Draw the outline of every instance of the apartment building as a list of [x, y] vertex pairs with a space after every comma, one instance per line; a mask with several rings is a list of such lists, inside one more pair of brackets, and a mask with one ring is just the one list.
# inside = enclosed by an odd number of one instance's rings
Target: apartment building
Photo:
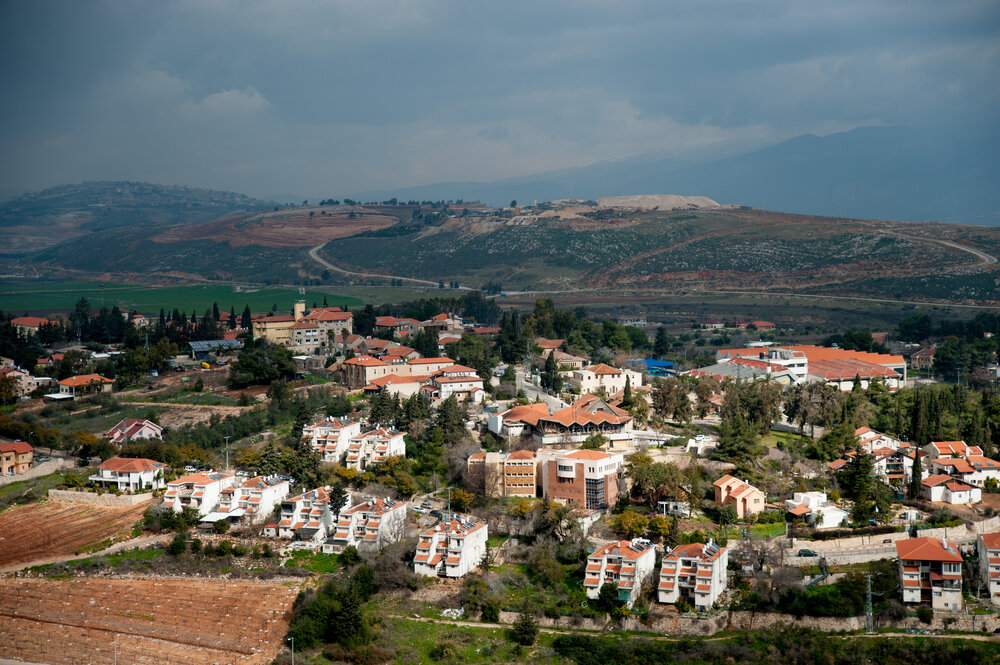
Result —
[[632, 370], [623, 370], [601, 363], [582, 369], [575, 369], [569, 373], [568, 384], [572, 387], [579, 390], [581, 394], [595, 394], [602, 390], [608, 395], [623, 391], [628, 382], [633, 390], [642, 386], [642, 374]]
[[388, 428], [379, 427], [351, 438], [347, 450], [344, 465], [362, 472], [371, 464], [383, 461], [389, 457], [404, 456], [406, 452], [404, 434]]
[[930, 443], [922, 449], [931, 457], [928, 467], [932, 475], [947, 474], [969, 485], [981, 488], [985, 486], [985, 480], [992, 478], [1000, 483], [1000, 462], [984, 456], [981, 448], [977, 446], [969, 446], [963, 441], [943, 441]]
[[529, 450], [521, 450], [510, 453], [484, 452], [471, 455], [467, 462], [467, 468], [470, 482], [488, 498], [526, 497], [531, 498], [537, 496], [538, 486], [536, 469], [537, 461], [535, 453]]
[[984, 588], [988, 589], [990, 600], [995, 606], [1000, 606], [1000, 532], [984, 534], [979, 534], [977, 538], [977, 547], [980, 579]]
[[336, 501], [331, 486], [323, 486], [296, 496], [285, 498], [281, 503], [279, 521], [265, 526], [263, 530], [264, 536], [286, 539], [295, 539], [320, 543], [327, 539], [341, 509], [348, 505], [349, 499], [340, 505], [332, 505]]
[[631, 608], [635, 601], [639, 596], [644, 583], [652, 574], [655, 566], [656, 550], [648, 540], [640, 539], [611, 541], [588, 556], [584, 584], [588, 598], [597, 599], [604, 584], [611, 584], [616, 587], [619, 601]]
[[333, 352], [333, 335], [350, 335], [353, 331], [353, 314], [336, 307], [326, 307], [307, 310], [304, 301], [294, 303], [291, 315], [271, 315], [256, 317], [251, 321], [254, 337], [294, 350], [298, 353], [313, 353], [323, 350]]
[[728, 550], [709, 539], [707, 544], [693, 543], [672, 549], [668, 548], [662, 560], [657, 590], [659, 602], [672, 604], [683, 598], [689, 599], [698, 611], [709, 611], [727, 587]]
[[341, 553], [347, 546], [354, 546], [360, 551], [379, 551], [389, 544], [399, 541], [404, 536], [407, 513], [407, 503], [387, 498], [374, 499], [370, 498], [363, 502], [342, 510], [339, 515], [333, 535], [324, 542], [321, 549], [325, 553]]
[[342, 365], [347, 386], [354, 389], [362, 388], [371, 384], [376, 380], [391, 375], [402, 377], [423, 376], [430, 376], [455, 364], [453, 360], [447, 357], [423, 358], [408, 360], [386, 356], [382, 359], [376, 358], [370, 355], [362, 355], [345, 361]]
[[899, 449], [903, 444], [899, 439], [875, 430], [866, 426], [856, 429], [854, 433], [859, 448], [867, 452], [871, 452], [877, 449], [883, 449], [888, 448], [894, 450]]
[[160, 489], [166, 485], [163, 474], [168, 465], [153, 460], [142, 458], [127, 458], [115, 457], [107, 460], [100, 465], [97, 473], [89, 476], [88, 480], [96, 484], [116, 488], [121, 491], [134, 491]]
[[747, 515], [757, 514], [765, 510], [766, 496], [762, 491], [746, 482], [730, 475], [726, 475], [714, 482], [715, 501], [720, 507], [733, 506], [740, 520]]
[[314, 424], [305, 426], [303, 430], [303, 436], [321, 456], [324, 462], [341, 463], [347, 452], [352, 437], [358, 437], [361, 433], [361, 422], [345, 418], [329, 417]]
[[619, 474], [623, 466], [623, 455], [619, 453], [608, 453], [592, 450], [565, 451], [561, 450], [540, 450], [536, 453], [538, 460], [537, 473], [541, 476], [543, 496], [555, 502], [596, 510], [604, 510], [617, 503], [619, 492]]
[[462, 577], [479, 565], [485, 552], [488, 535], [488, 524], [467, 520], [454, 519], [438, 525], [420, 534], [414, 561], [414, 572], [418, 575], [457, 578]]
[[934, 538], [925, 537], [895, 541], [898, 556], [903, 602], [911, 604], [929, 604], [934, 610], [957, 612], [963, 608], [962, 592], [962, 558], [955, 544], [942, 538]]
[[170, 507], [176, 512], [180, 512], [185, 508], [196, 509], [201, 516], [209, 514], [218, 505], [220, 496], [223, 490], [237, 483], [237, 477], [231, 474], [220, 472], [200, 472], [169, 482], [164, 497], [164, 505]]
[[34, 448], [27, 443], [22, 441], [14, 441], [0, 444], [0, 474], [5, 475], [18, 475], [26, 473], [31, 467]]
[[432, 375], [423, 387], [425, 394], [432, 400], [443, 400], [453, 395], [460, 401], [475, 403], [482, 402], [485, 395], [483, 380], [478, 375], [475, 369], [455, 364], [438, 371]]
[[204, 517], [202, 522], [211, 524], [221, 519], [226, 519], [235, 524], [242, 522], [249, 524], [259, 523], [273, 516], [274, 508], [288, 495], [290, 488], [288, 481], [276, 476], [257, 476], [243, 481], [223, 490], [220, 494], [219, 505], [216, 510]]

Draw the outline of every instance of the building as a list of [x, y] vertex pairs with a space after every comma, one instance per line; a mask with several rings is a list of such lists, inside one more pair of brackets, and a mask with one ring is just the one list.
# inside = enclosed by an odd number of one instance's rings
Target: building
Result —
[[538, 461], [534, 452], [529, 450], [519, 450], [511, 453], [483, 452], [471, 455], [467, 462], [467, 466], [470, 482], [488, 498], [526, 497], [531, 498], [536, 497], [539, 485], [536, 470]]
[[405, 456], [406, 451], [405, 446], [404, 434], [388, 428], [378, 427], [350, 439], [344, 465], [361, 473], [371, 464], [383, 461], [390, 457], [399, 456]]
[[765, 509], [766, 497], [762, 491], [751, 485], [730, 475], [726, 475], [714, 482], [715, 500], [720, 507], [733, 506], [739, 518], [742, 519], [746, 516], [760, 513]]
[[958, 612], [963, 608], [962, 591], [962, 558], [955, 544], [942, 538], [932, 538], [926, 537], [895, 541], [899, 563], [903, 602], [909, 604], [929, 604], [935, 610]]
[[584, 584], [588, 598], [598, 599], [601, 587], [607, 583], [616, 586], [618, 600], [631, 608], [641, 592], [642, 586], [651, 575], [655, 566], [656, 550], [649, 541], [642, 539], [611, 541], [588, 556], [585, 573]]
[[122, 491], [135, 491], [161, 489], [166, 485], [163, 474], [168, 465], [152, 460], [141, 458], [127, 458], [115, 457], [107, 460], [101, 464], [96, 474], [89, 476], [88, 480], [97, 484], [116, 488]]
[[574, 370], [569, 373], [568, 384], [582, 394], [595, 394], [601, 391], [608, 395], [623, 391], [628, 382], [633, 390], [642, 386], [642, 374], [632, 370], [622, 370], [602, 363], [582, 369]]
[[360, 551], [380, 551], [386, 546], [402, 539], [404, 535], [407, 515], [407, 504], [389, 498], [375, 499], [369, 498], [363, 502], [340, 511], [333, 535], [324, 542], [321, 549], [325, 553], [341, 553], [347, 546], [353, 546]]
[[290, 490], [289, 481], [277, 476], [257, 476], [243, 481], [221, 491], [218, 508], [204, 517], [201, 523], [209, 525], [225, 518], [233, 524], [243, 523], [254, 524], [265, 520], [273, 515], [274, 508], [286, 497]]
[[963, 441], [943, 441], [930, 443], [922, 449], [929, 454], [931, 458], [929, 466], [932, 475], [947, 474], [967, 484], [981, 488], [985, 486], [985, 481], [990, 478], [1000, 483], [1000, 462], [983, 456], [983, 450], [977, 446], [969, 446]]
[[495, 434], [506, 437], [519, 437], [530, 434], [537, 425], [539, 418], [549, 416], [548, 407], [542, 402], [525, 405], [520, 405], [498, 414], [489, 415], [487, 422], [488, 429]]
[[936, 348], [932, 347], [928, 347], [919, 350], [910, 355], [910, 368], [916, 370], [922, 370], [931, 369], [933, 366]]
[[308, 425], [303, 428], [303, 436], [321, 456], [324, 462], [342, 463], [350, 444], [350, 438], [361, 435], [361, 422], [345, 418], [338, 418], [330, 417], [312, 425]]
[[849, 512], [829, 502], [825, 492], [811, 491], [813, 492], [797, 492], [793, 494], [793, 498], [785, 501], [786, 510], [795, 516], [804, 519], [818, 529], [836, 528], [841, 526], [848, 518]]
[[392, 375], [401, 377], [424, 376], [430, 376], [455, 364], [452, 359], [445, 357], [406, 360], [388, 357], [381, 359], [368, 355], [362, 355], [345, 361], [342, 365], [347, 386], [355, 389], [367, 386], [377, 379]]
[[902, 443], [899, 439], [872, 429], [868, 427], [860, 427], [854, 432], [859, 448], [871, 453], [874, 449], [880, 449], [889, 448], [895, 450], [901, 447]]
[[693, 543], [672, 549], [667, 548], [662, 560], [657, 591], [658, 602], [672, 604], [683, 598], [687, 598], [698, 611], [709, 611], [727, 586], [728, 549], [719, 546], [710, 539], [707, 544]]
[[37, 377], [32, 375], [28, 372], [19, 368], [10, 366], [0, 368], [0, 380], [8, 378], [13, 378], [16, 392], [18, 398], [22, 398], [29, 395], [38, 388], [45, 387], [55, 384], [55, 380], [48, 377]]
[[332, 493], [333, 489], [329, 486], [324, 486], [290, 498], [285, 498], [281, 503], [279, 521], [265, 526], [262, 535], [286, 539], [295, 539], [320, 543], [326, 540], [341, 509], [348, 505], [349, 498], [341, 505], [332, 505], [336, 501]]
[[775, 364], [787, 365], [796, 377], [796, 383], [807, 381], [825, 381], [844, 390], [852, 389], [855, 376], [861, 378], [863, 388], [872, 380], [878, 378], [884, 381], [887, 387], [894, 390], [906, 384], [906, 360], [901, 356], [810, 345], [791, 346], [771, 347], [764, 350], [752, 347], [731, 349], [719, 349], [716, 354], [717, 361], [741, 357], [762, 360]]
[[431, 376], [429, 380], [422, 388], [426, 396], [431, 400], [444, 400], [454, 395], [458, 401], [477, 403], [482, 402], [485, 394], [483, 381], [474, 369], [460, 365], [455, 364], [438, 371]]
[[563, 446], [583, 442], [592, 435], [599, 434], [608, 438], [612, 447], [616, 445], [632, 446], [633, 417], [625, 410], [611, 405], [606, 401], [595, 395], [585, 395], [570, 406], [550, 414], [540, 415], [532, 428], [532, 438], [547, 446]]
[[251, 324], [255, 338], [262, 338], [271, 343], [291, 349], [296, 353], [310, 354], [324, 352], [328, 355], [334, 351], [334, 336], [339, 335], [350, 335], [353, 331], [353, 314], [336, 307], [327, 307], [307, 310], [303, 301], [299, 301], [293, 304], [292, 315], [270, 315], [254, 318]]
[[25, 474], [30, 468], [33, 458], [33, 447], [27, 443], [22, 441], [14, 441], [0, 444], [0, 472], [5, 476]]
[[541, 476], [543, 496], [554, 502], [596, 510], [604, 510], [617, 503], [619, 492], [619, 475], [623, 466], [623, 455], [619, 453], [609, 453], [593, 450], [538, 450], [537, 455], [538, 461], [537, 474]]
[[162, 438], [163, 428], [152, 421], [141, 419], [125, 418], [101, 436], [108, 439], [110, 443], [120, 448], [130, 442], [139, 439]]
[[375, 321], [374, 332], [381, 332], [392, 331], [395, 335], [403, 337], [408, 336], [417, 332], [421, 329], [422, 323], [414, 319], [408, 318], [398, 318], [391, 316], [378, 316]]
[[198, 511], [199, 515], [204, 516], [212, 512], [218, 504], [222, 491], [237, 482], [237, 477], [229, 473], [208, 471], [197, 473], [169, 482], [164, 497], [164, 506], [170, 507], [176, 512], [180, 512], [185, 508], [191, 508]]
[[456, 578], [462, 577], [479, 565], [485, 553], [488, 534], [487, 524], [466, 520], [452, 519], [421, 533], [414, 558], [414, 571], [417, 575]]
[[12, 318], [10, 322], [16, 329], [19, 334], [37, 333], [38, 329], [42, 326], [54, 323], [58, 324], [58, 322], [54, 322], [42, 317], [26, 316]]
[[971, 485], [946, 474], [931, 475], [922, 481], [922, 495], [927, 499], [934, 502], [943, 502], [953, 505], [974, 504], [982, 501], [982, 492], [981, 488]]
[[59, 381], [59, 393], [73, 399], [82, 396], [90, 394], [112, 392], [114, 381], [97, 374], [88, 374], [73, 376]]
[[991, 602], [996, 606], [1000, 606], [1000, 531], [995, 533], [979, 534], [977, 538], [977, 547], [979, 566], [979, 573], [982, 584], [988, 591]]

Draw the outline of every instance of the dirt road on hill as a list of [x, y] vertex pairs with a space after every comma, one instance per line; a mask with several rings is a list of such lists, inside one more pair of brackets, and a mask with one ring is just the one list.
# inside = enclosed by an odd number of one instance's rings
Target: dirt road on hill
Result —
[[[327, 261], [319, 256], [318, 253], [327, 243], [323, 243], [309, 250], [309, 256], [325, 267], [343, 274], [364, 277], [377, 277], [381, 278], [401, 280], [406, 282], [435, 287], [439, 286], [439, 282], [395, 275], [389, 275], [378, 273], [349, 271], [341, 268]], [[459, 286], [458, 290], [470, 291], [472, 288], [465, 286]]]

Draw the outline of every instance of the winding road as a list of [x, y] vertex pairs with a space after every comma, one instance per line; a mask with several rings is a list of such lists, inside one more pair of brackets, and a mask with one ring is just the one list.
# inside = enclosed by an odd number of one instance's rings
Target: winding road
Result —
[[[376, 277], [386, 279], [394, 279], [434, 287], [438, 287], [441, 283], [432, 281], [396, 275], [389, 275], [371, 272], [358, 272], [345, 270], [331, 263], [320, 257], [318, 253], [327, 243], [323, 243], [309, 250], [308, 254], [314, 260], [327, 268], [341, 273], [347, 275], [366, 277]], [[474, 290], [466, 286], [459, 286], [457, 290], [463, 290], [467, 291]]]

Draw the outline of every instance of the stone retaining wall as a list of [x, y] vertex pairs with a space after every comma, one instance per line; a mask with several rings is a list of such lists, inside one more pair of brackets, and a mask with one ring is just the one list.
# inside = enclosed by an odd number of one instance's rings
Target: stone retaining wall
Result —
[[97, 494], [92, 492], [85, 492], [53, 489], [48, 492], [49, 499], [60, 501], [82, 503], [110, 507], [128, 507], [152, 501], [153, 495], [149, 493], [130, 495], [124, 494], [117, 496], [112, 493]]
[[16, 482], [35, 478], [50, 474], [55, 472], [62, 468], [71, 466], [70, 462], [62, 458], [54, 458], [51, 460], [30, 468], [26, 473], [18, 475], [4, 476], [0, 476], [0, 486]]

